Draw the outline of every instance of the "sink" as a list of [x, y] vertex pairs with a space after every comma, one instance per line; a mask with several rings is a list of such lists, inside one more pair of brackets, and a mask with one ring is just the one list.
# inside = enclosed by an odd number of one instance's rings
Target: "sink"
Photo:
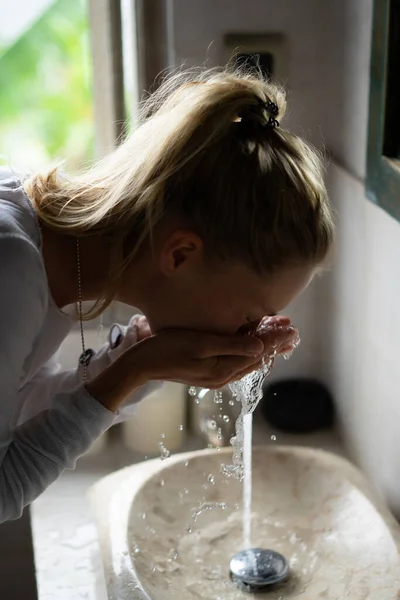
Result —
[[[221, 463], [229, 463], [233, 454], [229, 448], [180, 453], [165, 460], [156, 459], [128, 467], [101, 480], [90, 490], [91, 502], [95, 512], [109, 597], [116, 600], [134, 599], [143, 600], [244, 600], [253, 597], [237, 588], [229, 579], [229, 561], [242, 547], [242, 484], [219, 473]], [[288, 582], [257, 595], [260, 599], [281, 600], [294, 598], [308, 600], [394, 600], [400, 597], [400, 528], [380, 497], [360, 472], [346, 460], [328, 452], [304, 447], [270, 446], [255, 448], [253, 452], [253, 487], [252, 546], [273, 549], [286, 556], [291, 566]]]

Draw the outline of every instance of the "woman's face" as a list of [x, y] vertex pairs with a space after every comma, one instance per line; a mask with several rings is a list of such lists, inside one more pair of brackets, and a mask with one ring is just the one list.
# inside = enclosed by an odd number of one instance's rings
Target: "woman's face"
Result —
[[264, 316], [279, 313], [298, 295], [308, 286], [316, 270], [308, 266], [288, 267], [262, 278], [246, 266], [237, 262], [222, 261], [214, 262], [211, 266], [204, 256], [203, 245], [197, 235], [184, 232], [176, 232], [163, 243], [154, 249], [154, 253], [142, 257], [140, 263], [127, 270], [124, 281], [121, 300], [137, 307], [145, 314], [154, 333], [167, 328], [181, 328], [225, 334], [232, 334], [247, 327], [255, 327]]

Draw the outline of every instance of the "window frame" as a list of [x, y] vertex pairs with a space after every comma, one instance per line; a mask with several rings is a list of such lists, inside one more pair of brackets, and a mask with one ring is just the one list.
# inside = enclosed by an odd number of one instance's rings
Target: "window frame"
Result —
[[385, 124], [385, 119], [387, 92], [387, 77], [389, 53], [389, 36], [390, 0], [374, 0], [370, 72], [369, 118], [368, 123], [367, 170], [366, 183], [366, 195], [373, 202], [382, 208], [400, 222], [400, 160], [383, 155]]

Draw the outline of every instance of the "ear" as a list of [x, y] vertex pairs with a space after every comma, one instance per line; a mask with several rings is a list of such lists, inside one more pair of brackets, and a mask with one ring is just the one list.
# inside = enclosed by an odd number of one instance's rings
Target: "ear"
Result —
[[202, 256], [203, 250], [203, 243], [201, 239], [195, 232], [180, 230], [171, 234], [164, 243], [161, 249], [159, 263], [160, 268], [164, 275], [169, 276], [173, 274], [176, 270], [196, 261]]

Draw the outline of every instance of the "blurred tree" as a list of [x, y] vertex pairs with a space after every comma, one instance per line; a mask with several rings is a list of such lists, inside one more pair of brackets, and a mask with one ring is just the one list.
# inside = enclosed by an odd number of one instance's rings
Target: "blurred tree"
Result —
[[57, 0], [23, 36], [0, 54], [0, 163], [11, 164], [24, 168], [37, 168], [57, 159], [65, 159], [69, 169], [75, 170], [92, 159], [94, 143], [88, 19], [85, 0]]

